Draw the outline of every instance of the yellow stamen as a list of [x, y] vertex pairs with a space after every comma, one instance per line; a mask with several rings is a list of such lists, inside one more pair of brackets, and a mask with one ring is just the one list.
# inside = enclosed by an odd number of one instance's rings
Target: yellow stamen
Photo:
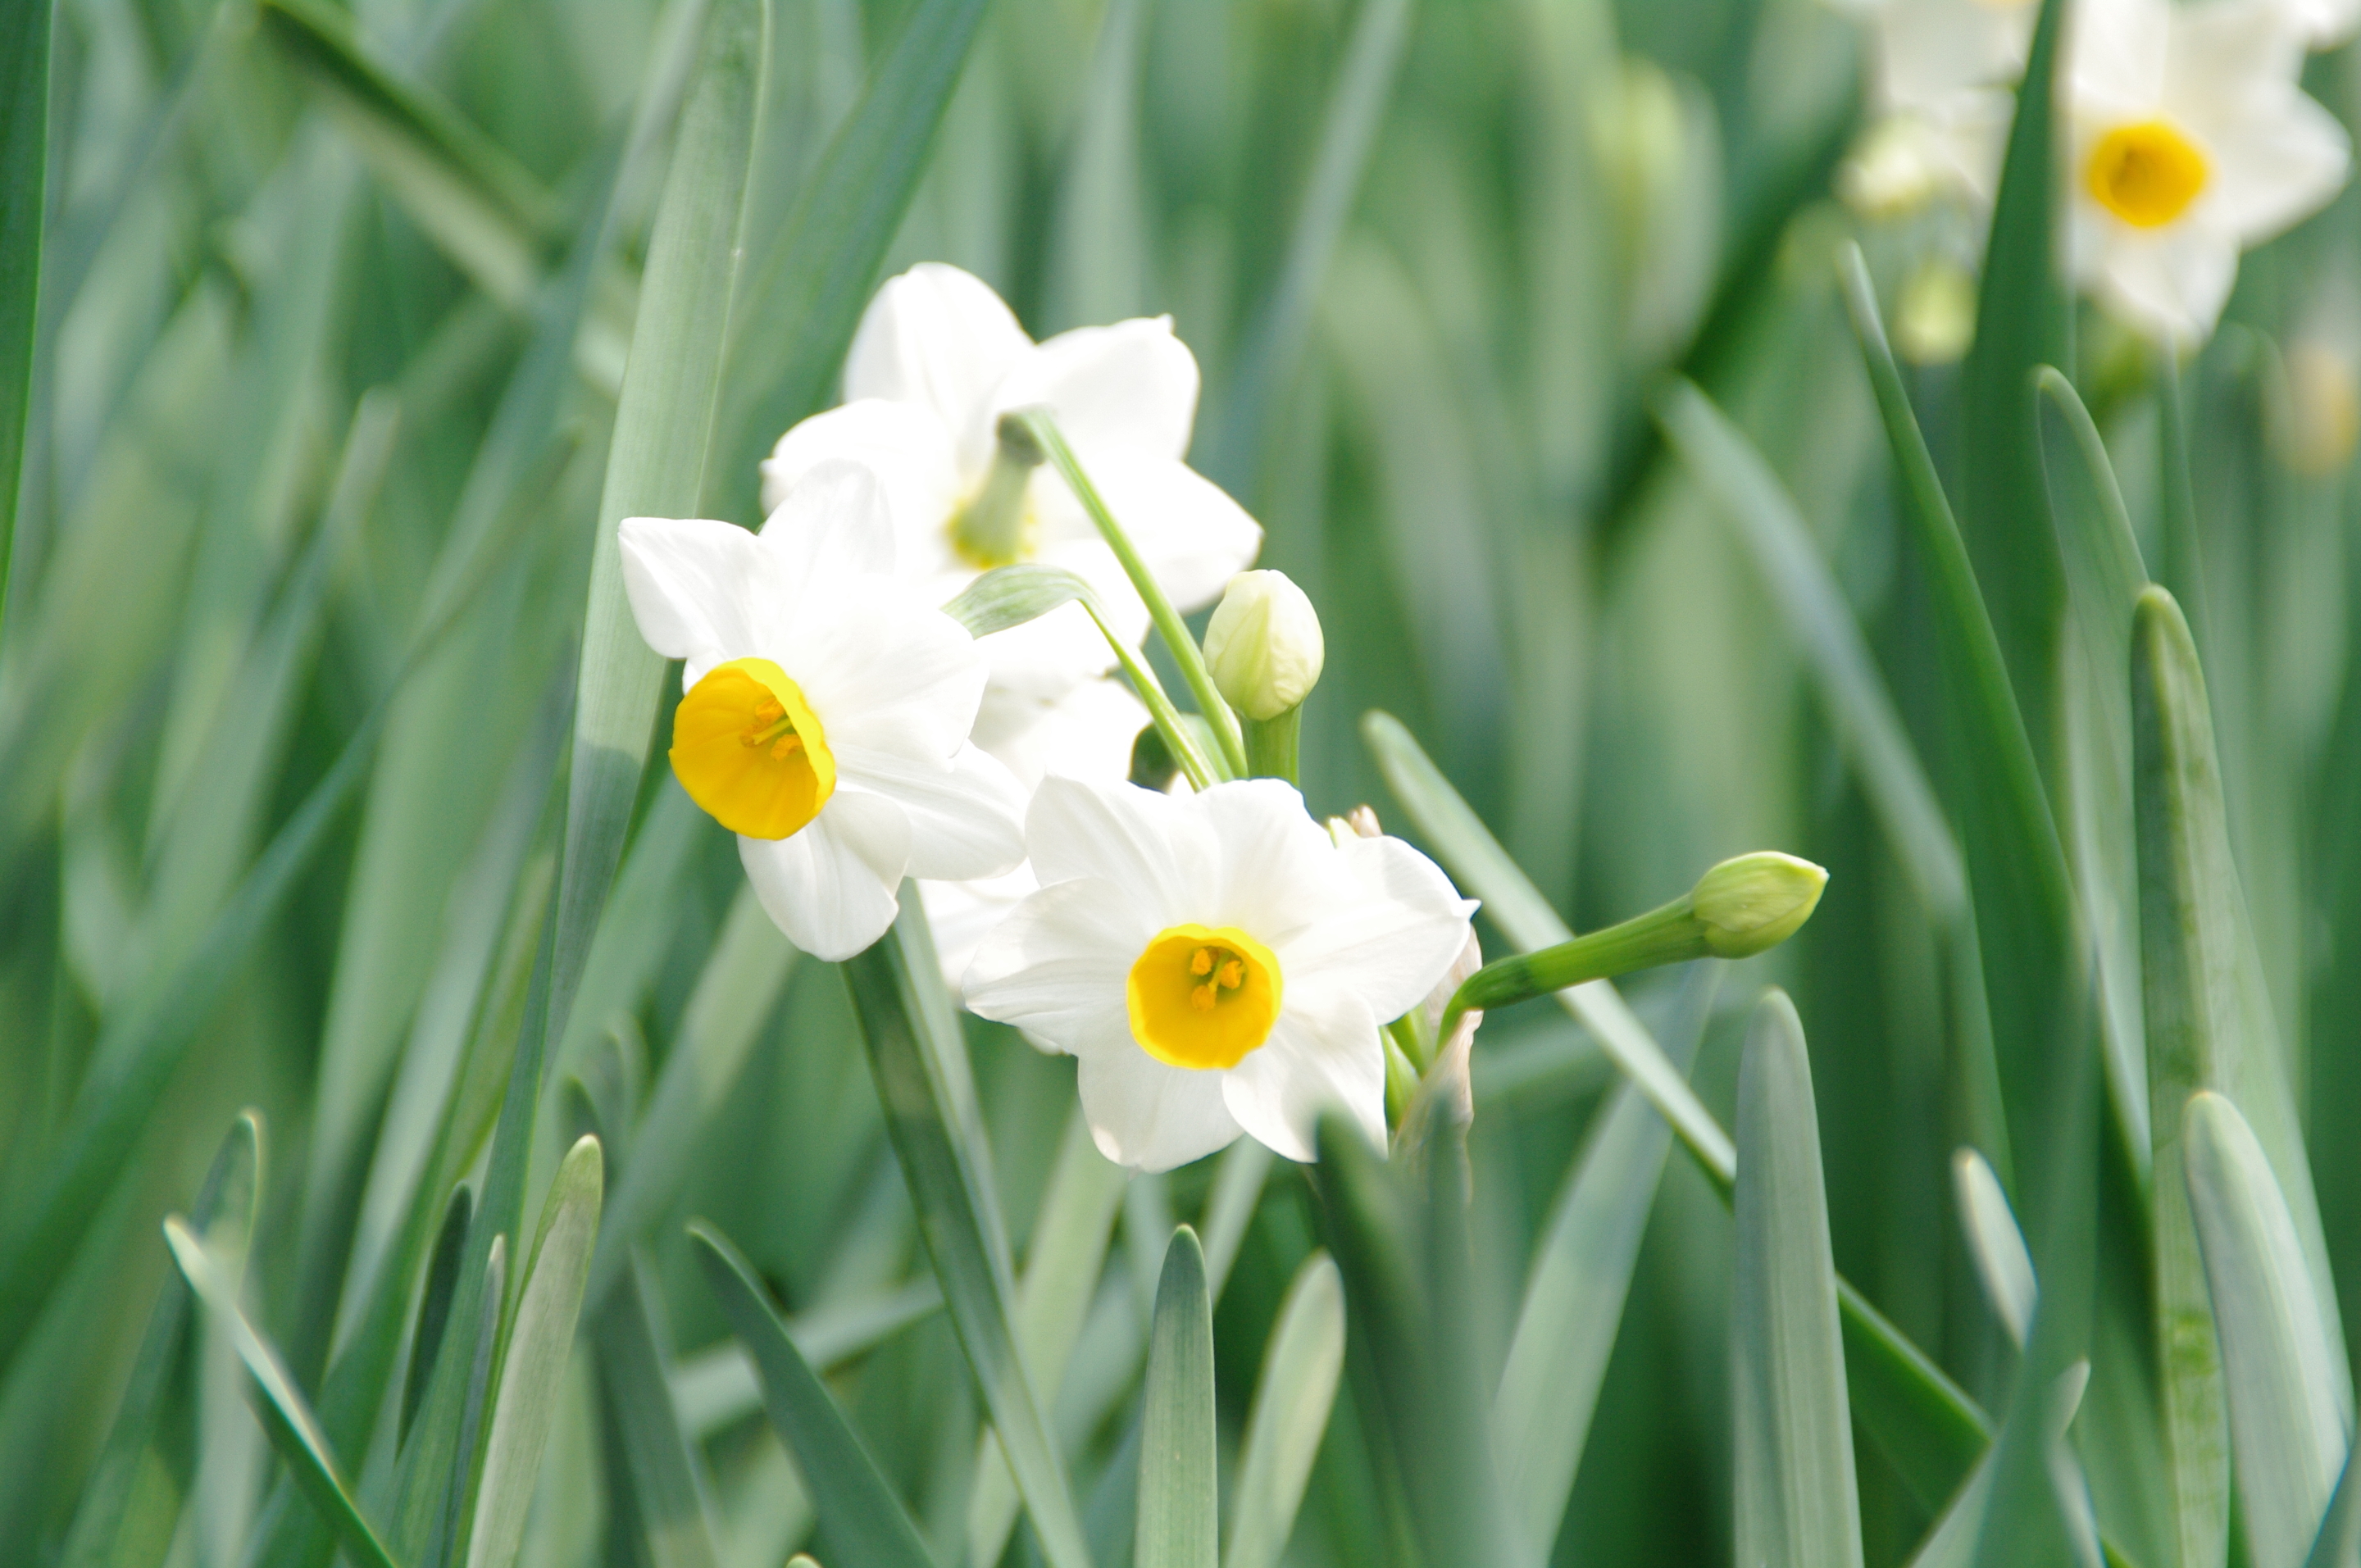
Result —
[[2164, 226], [2180, 216], [2203, 189], [2210, 173], [2205, 154], [2172, 125], [2159, 119], [2115, 126], [2102, 136], [2091, 151], [2085, 172], [2086, 185], [2094, 201], [2130, 225], [2146, 230]]
[[1191, 1069], [1231, 1068], [1267, 1041], [1280, 1010], [1281, 977], [1278, 960], [1268, 948], [1235, 927], [1211, 928], [1194, 924], [1171, 927], [1151, 938], [1130, 971], [1127, 991], [1128, 1017], [1135, 1039], [1150, 1056], [1170, 1065]]
[[726, 827], [749, 837], [775, 839], [789, 838], [815, 818], [833, 794], [837, 769], [821, 726], [797, 686], [775, 663], [755, 657], [719, 664], [696, 684], [676, 709], [670, 761], [684, 788], [696, 803]]

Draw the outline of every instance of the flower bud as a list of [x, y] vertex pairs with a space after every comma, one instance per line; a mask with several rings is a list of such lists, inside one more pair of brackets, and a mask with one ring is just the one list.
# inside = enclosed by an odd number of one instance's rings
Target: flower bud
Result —
[[1777, 851], [1759, 851], [1719, 862], [1701, 877], [1690, 896], [1694, 914], [1706, 928], [1706, 943], [1713, 955], [1729, 959], [1749, 957], [1778, 945], [1800, 927], [1815, 910], [1828, 876], [1823, 867]]
[[1308, 598], [1282, 572], [1255, 569], [1234, 576], [1210, 620], [1203, 650], [1213, 680], [1225, 700], [1246, 717], [1257, 721], [1276, 718], [1299, 706], [1316, 684], [1323, 665], [1324, 645], [1317, 615]]

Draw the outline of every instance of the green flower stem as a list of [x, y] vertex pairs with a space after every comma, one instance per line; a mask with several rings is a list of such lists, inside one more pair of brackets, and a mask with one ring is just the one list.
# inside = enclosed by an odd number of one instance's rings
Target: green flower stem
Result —
[[1060, 474], [1114, 552], [1149, 610], [1153, 621], [1182, 673], [1202, 715], [1213, 729], [1228, 777], [1246, 776], [1250, 770], [1237, 720], [1213, 684], [1197, 642], [1082, 469], [1049, 411], [1036, 409], [1005, 415], [1002, 424], [1019, 423], [1028, 431]]
[[1087, 599], [1081, 601], [1105, 637], [1135, 690], [1150, 713], [1152, 722], [1195, 789], [1202, 791], [1220, 779], [1212, 763], [1203, 753], [1151, 669], [1109, 628], [1096, 603]]
[[1448, 1039], [1464, 1014], [1472, 1009], [1488, 1010], [1557, 992], [1579, 984], [1712, 955], [1708, 926], [1695, 913], [1693, 896], [1686, 895], [1662, 907], [1602, 930], [1527, 954], [1512, 955], [1486, 965], [1461, 984], [1446, 1007], [1437, 1037]]
[[1246, 776], [1279, 778], [1294, 784], [1300, 782], [1300, 745], [1301, 713], [1300, 705], [1272, 718], [1245, 720], [1245, 750]]
[[1595, 981], [1707, 956], [1739, 959], [1783, 943], [1810, 917], [1825, 885], [1826, 872], [1821, 867], [1776, 851], [1758, 851], [1719, 862], [1702, 875], [1691, 893], [1655, 910], [1598, 932], [1486, 965], [1460, 985], [1446, 1009], [1436, 1038], [1448, 1039], [1464, 1012], [1508, 1005]]

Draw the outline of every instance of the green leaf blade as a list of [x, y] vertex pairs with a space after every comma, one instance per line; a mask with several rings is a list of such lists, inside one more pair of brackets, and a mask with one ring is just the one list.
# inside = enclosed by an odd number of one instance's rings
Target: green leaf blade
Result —
[[256, 1332], [238, 1304], [236, 1287], [182, 1222], [174, 1217], [165, 1222], [165, 1234], [179, 1267], [198, 1297], [228, 1328], [238, 1354], [263, 1398], [259, 1407], [274, 1446], [291, 1467], [313, 1504], [334, 1526], [345, 1550], [364, 1568], [395, 1568], [394, 1562], [354, 1499], [314, 1417], [273, 1348]]
[[1233, 1523], [1221, 1568], [1278, 1568], [1330, 1418], [1346, 1352], [1343, 1285], [1335, 1263], [1323, 1252], [1316, 1252], [1300, 1266], [1289, 1288], [1266, 1351], [1238, 1465]]
[[1167, 1252], [1151, 1318], [1134, 1562], [1139, 1568], [1217, 1568], [1219, 1532], [1212, 1315], [1202, 1251], [1192, 1228], [1178, 1227]]
[[689, 1230], [698, 1260], [733, 1332], [754, 1357], [771, 1424], [790, 1449], [815, 1499], [830, 1561], [841, 1568], [933, 1568], [933, 1561], [899, 1497], [878, 1470], [864, 1443], [788, 1334], [747, 1262], [719, 1233], [698, 1222]]
[[603, 1158], [598, 1140], [587, 1136], [577, 1141], [562, 1161], [553, 1182], [504, 1346], [477, 1489], [476, 1515], [467, 1547], [467, 1568], [511, 1568], [522, 1540], [544, 1449], [556, 1417], [561, 1383], [572, 1345], [598, 1228], [603, 1186]]
[[2299, 1563], [2317, 1537], [2347, 1459], [2353, 1421], [2351, 1383], [2341, 1354], [2324, 1332], [2308, 1261], [2267, 1156], [2234, 1102], [2217, 1093], [2201, 1091], [2188, 1102], [2185, 1137], [2188, 1191], [2219, 1340], [2231, 1438], [2250, 1561], [2257, 1564]]
[[1016, 1342], [1013, 1273], [965, 1067], [964, 1050], [917, 898], [905, 895], [900, 918], [875, 945], [841, 966], [866, 1044], [885, 1121], [954, 1326], [1051, 1568], [1088, 1568], [1089, 1555], [1070, 1484]]
[[1738, 1561], [1765, 1568], [1860, 1568], [1862, 1553], [1846, 1380], [1809, 1065], [1800, 1024], [1784, 994], [1773, 990], [1758, 1008], [1740, 1070], [1735, 1207], [1738, 1246], [1732, 1320], [1738, 1492]]

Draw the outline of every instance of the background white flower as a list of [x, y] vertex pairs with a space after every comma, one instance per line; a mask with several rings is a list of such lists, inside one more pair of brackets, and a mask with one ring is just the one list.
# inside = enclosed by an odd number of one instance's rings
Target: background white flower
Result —
[[[849, 957], [873, 943], [893, 920], [905, 874], [960, 878], [1003, 873], [1019, 859], [1022, 793], [1006, 768], [968, 741], [986, 682], [983, 656], [963, 627], [918, 599], [892, 574], [894, 543], [874, 477], [854, 464], [832, 464], [810, 472], [757, 535], [722, 521], [632, 518], [620, 525], [625, 583], [641, 633], [657, 652], [686, 661], [673, 752], [675, 771], [698, 803], [740, 832], [741, 859], [764, 908], [798, 948], [828, 960]], [[769, 816], [780, 790], [802, 790], [795, 810]], [[793, 766], [790, 783], [775, 785], [771, 773]]]
[[2070, 250], [2077, 275], [2103, 302], [2142, 329], [2169, 340], [2189, 341], [2210, 334], [2229, 294], [2241, 252], [2272, 237], [2323, 205], [2343, 184], [2350, 160], [2349, 138], [2335, 118], [2298, 86], [2305, 41], [2281, 0], [2209, 0], [2187, 5], [2166, 0], [2103, 0], [2079, 16], [2073, 35], [2068, 175], [2071, 204]]
[[[1183, 611], [1209, 603], [1260, 548], [1261, 528], [1225, 493], [1185, 466], [1200, 382], [1194, 359], [1164, 316], [1075, 330], [1036, 345], [987, 284], [950, 265], [925, 263], [886, 282], [866, 311], [847, 359], [844, 406], [810, 417], [785, 433], [763, 468], [766, 510], [816, 464], [840, 457], [868, 465], [882, 479], [898, 544], [897, 568], [938, 604], [952, 598], [990, 565], [961, 553], [953, 527], [992, 473], [1000, 415], [1027, 407], [1048, 407], [1154, 576]], [[1110, 551], [1059, 476], [1045, 465], [1030, 474], [1014, 557], [1063, 565], [1091, 581], [1110, 610], [1117, 633], [1137, 643], [1148, 630], [1147, 610]], [[1104, 638], [1079, 606], [983, 640], [996, 685], [1048, 698], [1109, 670], [1114, 662]]]
[[1397, 839], [1334, 839], [1308, 816], [1295, 789], [1273, 779], [1227, 783], [1182, 799], [1125, 784], [1089, 784], [1051, 776], [1036, 795], [1026, 827], [1034, 868], [1045, 884], [986, 938], [966, 981], [968, 1005], [1079, 1058], [1078, 1087], [1099, 1148], [1113, 1161], [1145, 1170], [1167, 1169], [1225, 1146], [1242, 1130], [1289, 1158], [1310, 1160], [1321, 1111], [1341, 1106], [1381, 1146], [1385, 1138], [1382, 1022], [1416, 1007], [1464, 948], [1473, 909], [1434, 864]]

